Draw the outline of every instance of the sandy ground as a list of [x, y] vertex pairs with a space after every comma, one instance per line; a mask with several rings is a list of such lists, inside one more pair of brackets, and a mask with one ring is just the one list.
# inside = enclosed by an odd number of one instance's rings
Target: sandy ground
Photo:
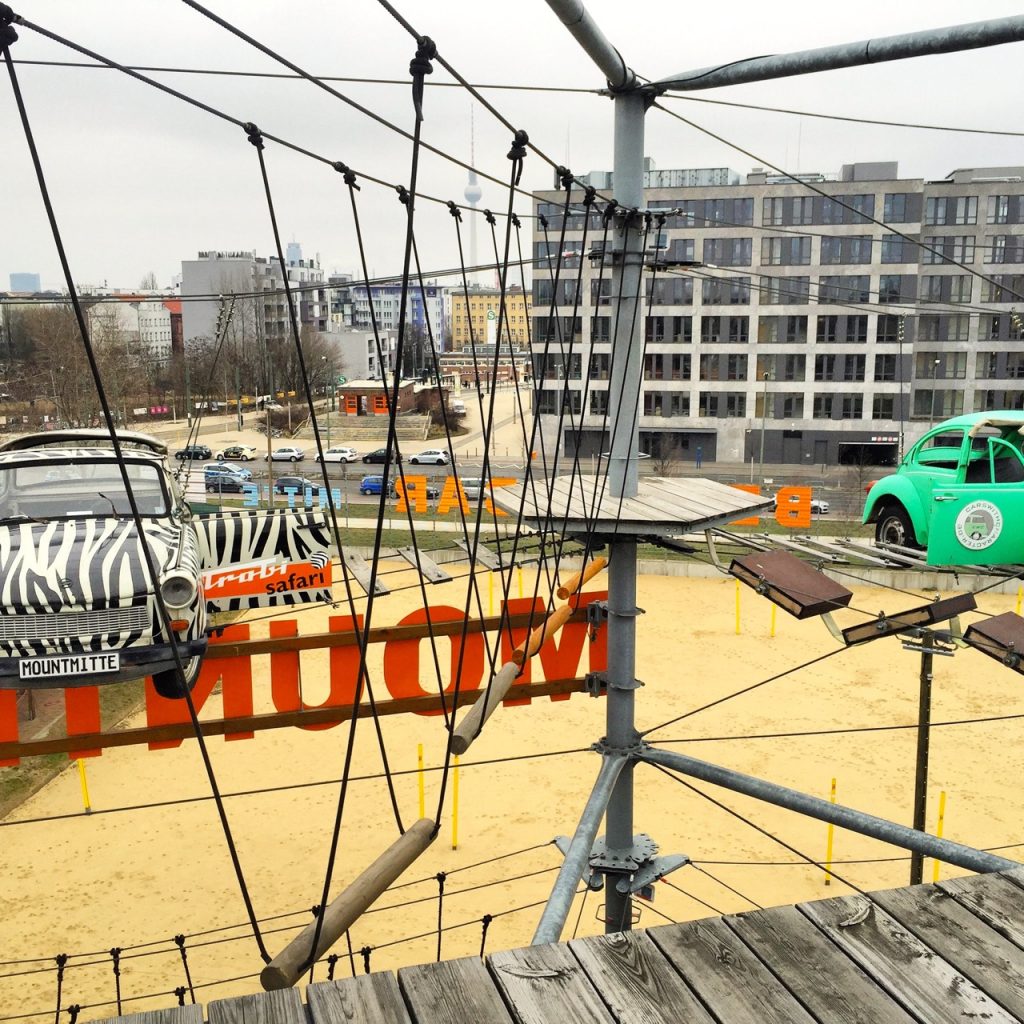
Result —
[[[56, 983], [51, 961], [13, 965], [9, 961], [126, 947], [120, 980], [125, 1012], [173, 1006], [174, 996], [140, 999], [184, 984], [183, 968], [170, 936], [188, 934], [188, 963], [200, 1002], [258, 990], [259, 952], [244, 926], [245, 913], [194, 740], [173, 751], [113, 750], [87, 763], [91, 797], [99, 812], [177, 799], [194, 802], [0, 827], [0, 1019], [54, 1011]], [[479, 761], [586, 747], [603, 734], [604, 701], [579, 697], [501, 710], [465, 758], [460, 774], [458, 850], [452, 850], [451, 790], [437, 841], [351, 933], [355, 947], [372, 946], [371, 968], [383, 969], [432, 960], [437, 954], [437, 871], [448, 872], [443, 908], [444, 932], [443, 958], [479, 953], [482, 915], [496, 915], [487, 934], [488, 951], [528, 944], [541, 909], [519, 909], [546, 898], [560, 858], [553, 845], [507, 857], [573, 829], [600, 762], [588, 751], [488, 765]], [[910, 824], [915, 735], [912, 730], [811, 737], [730, 739], [772, 733], [911, 723], [916, 719], [919, 658], [891, 638], [845, 652], [652, 734], [679, 750], [827, 797], [832, 776], [838, 779], [838, 801]], [[317, 732], [279, 730], [242, 742], [209, 741], [216, 774], [224, 792], [292, 787], [228, 799], [228, 812], [258, 917], [290, 915], [265, 923], [270, 952], [280, 949], [320, 898], [338, 790], [318, 783], [340, 776], [347, 727]], [[735, 581], [641, 577], [638, 601], [648, 612], [639, 622], [638, 725], [643, 730], [824, 653], [837, 646], [818, 620], [799, 622], [780, 611], [770, 638], [770, 604], [744, 588], [741, 597], [741, 633], [735, 634]], [[636, 829], [650, 833], [665, 853], [685, 853], [695, 862], [658, 885], [655, 903], [642, 908], [641, 926], [752, 908], [722, 882], [764, 906], [846, 893], [839, 881], [826, 888], [822, 871], [804, 864], [768, 836], [654, 769], [637, 768]], [[938, 728], [933, 732], [929, 826], [933, 831], [938, 793], [947, 791], [945, 835], [984, 848], [1024, 842], [1020, 785], [1024, 763], [1020, 721]], [[397, 835], [372, 725], [360, 724], [332, 893], [363, 869]], [[1021, 677], [971, 649], [935, 662], [935, 721], [1024, 713]], [[837, 830], [836, 871], [861, 887], [906, 885], [909, 865], [899, 850]], [[802, 852], [824, 859], [827, 825], [698, 784], [701, 789]], [[64, 980], [63, 1005], [83, 1004], [82, 1021], [113, 1015], [114, 979], [106, 952], [72, 958]], [[442, 719], [399, 715], [381, 721], [392, 768], [405, 772], [416, 768], [417, 743], [425, 744], [427, 765], [439, 765], [445, 744]], [[82, 811], [78, 774], [69, 769], [8, 818], [8, 822]], [[911, 596], [861, 588], [842, 624], [921, 603]], [[601, 896], [574, 904], [564, 937], [596, 933]], [[419, 603], [416, 590], [380, 599], [374, 622], [393, 623]], [[394, 783], [405, 824], [418, 817], [416, 775], [403, 774]], [[459, 605], [463, 597], [456, 582], [429, 591], [433, 602]], [[315, 702], [318, 657], [302, 662], [307, 701]], [[985, 612], [1010, 611], [1014, 598], [997, 594], [980, 599]], [[256, 666], [256, 697], [267, 710], [267, 665]], [[440, 775], [425, 778], [428, 815], [438, 799]], [[303, 632], [324, 628], [324, 611], [303, 613]], [[881, 863], [843, 864], [853, 858], [895, 858]], [[432, 679], [424, 643], [423, 681]]]

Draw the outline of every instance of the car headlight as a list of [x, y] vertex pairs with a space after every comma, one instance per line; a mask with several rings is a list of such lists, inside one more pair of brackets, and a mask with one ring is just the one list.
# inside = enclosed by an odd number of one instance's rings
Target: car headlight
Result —
[[162, 597], [165, 604], [172, 608], [183, 608], [189, 606], [195, 599], [197, 592], [197, 581], [187, 574], [180, 572], [173, 572], [164, 576], [160, 584]]

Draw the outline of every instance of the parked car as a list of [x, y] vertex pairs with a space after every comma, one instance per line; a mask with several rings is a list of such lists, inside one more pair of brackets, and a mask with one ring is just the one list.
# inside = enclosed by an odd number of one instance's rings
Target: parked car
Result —
[[252, 479], [253, 473], [251, 469], [231, 462], [220, 461], [208, 464], [204, 468], [204, 472], [208, 474], [212, 471], [219, 472], [231, 473], [239, 476], [246, 480]]
[[283, 446], [275, 449], [269, 457], [271, 461], [288, 461], [295, 462], [302, 461], [305, 456], [304, 450], [294, 446]]
[[257, 454], [257, 449], [254, 445], [240, 444], [233, 444], [215, 452], [213, 457], [219, 461], [231, 460], [250, 461], [256, 458]]
[[212, 458], [212, 453], [210, 447], [204, 444], [190, 444], [175, 452], [175, 458], [181, 460], [207, 460]]
[[215, 492], [219, 493], [228, 492], [242, 493], [249, 479], [232, 469], [223, 468], [214, 464], [205, 468], [204, 475], [205, 488], [209, 492]]
[[[358, 454], [353, 448], [346, 446], [332, 446], [324, 451], [322, 461], [326, 463], [351, 463], [356, 461], [360, 458]], [[321, 458], [317, 454], [316, 461], [320, 462]]]
[[1019, 525], [1024, 517], [1024, 410], [980, 412], [951, 419], [934, 427], [908, 450], [896, 473], [876, 481], [867, 493], [862, 522], [874, 523], [877, 542], [927, 550], [929, 564], [996, 564], [1024, 562], [1024, 534]]
[[312, 481], [307, 478], [295, 476], [283, 476], [276, 479], [274, 485], [274, 489], [276, 493], [286, 493], [290, 490], [296, 493], [314, 493], [318, 491], [320, 485]]
[[[360, 481], [360, 493], [365, 495], [380, 494], [382, 489], [383, 475], [367, 475]], [[428, 499], [435, 499], [440, 497], [440, 490], [437, 486], [427, 484], [423, 491]], [[398, 498], [397, 483], [394, 479], [388, 481], [388, 498]]]
[[428, 449], [417, 454], [410, 459], [411, 464], [417, 465], [423, 463], [427, 464], [446, 465], [450, 462], [448, 451], [441, 449]]
[[479, 499], [486, 488], [486, 481], [482, 478], [460, 477], [460, 481], [464, 495], [469, 501], [475, 501]]
[[[379, 464], [383, 464], [388, 461], [388, 449], [384, 448], [379, 448], [367, 454], [362, 457], [362, 462], [366, 464], [374, 463]], [[402, 456], [399, 452], [395, 452], [392, 456], [392, 461], [401, 461]]]
[[[197, 530], [167, 464], [165, 444], [149, 436], [126, 431], [119, 435], [130, 485], [143, 524], [139, 534], [116, 456], [106, 430], [70, 430], [18, 436], [0, 446], [0, 576], [5, 580], [0, 601], [0, 689], [106, 684], [152, 676], [157, 693], [165, 697], [183, 697], [171, 644], [176, 640], [187, 689], [194, 686], [207, 645], [206, 613]], [[147, 547], [153, 559], [163, 601], [171, 617], [174, 639], [166, 633], [144, 557]]]
[[[812, 514], [828, 514], [830, 510], [830, 506], [828, 501], [822, 499], [810, 498], [810, 510]], [[777, 495], [773, 495], [773, 509], [777, 507]]]

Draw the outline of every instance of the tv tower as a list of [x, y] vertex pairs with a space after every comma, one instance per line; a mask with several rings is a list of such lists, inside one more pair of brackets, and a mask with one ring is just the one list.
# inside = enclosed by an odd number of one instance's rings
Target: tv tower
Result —
[[[477, 224], [476, 207], [482, 197], [482, 190], [478, 182], [475, 170], [470, 169], [468, 173], [468, 182], [464, 192], [464, 198], [471, 208], [470, 225], [470, 265], [475, 267], [478, 261], [477, 250]], [[473, 110], [471, 105], [471, 167], [475, 165]], [[479, 283], [477, 273], [473, 272], [468, 278], [475, 283]]]

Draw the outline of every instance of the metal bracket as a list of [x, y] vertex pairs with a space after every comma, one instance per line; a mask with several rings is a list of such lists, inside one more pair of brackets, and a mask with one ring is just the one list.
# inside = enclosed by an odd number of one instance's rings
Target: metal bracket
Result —
[[819, 616], [821, 620], [825, 625], [832, 636], [841, 643], [846, 645], [847, 641], [840, 628], [833, 618], [831, 612], [825, 612]]
[[590, 672], [585, 677], [585, 691], [592, 697], [598, 697], [607, 692], [608, 683], [606, 676], [600, 672]]
[[[592, 891], [601, 891], [604, 886], [604, 876], [600, 873], [590, 869], [584, 873], [581, 880]], [[572, 840], [569, 836], [559, 835], [554, 838], [554, 843], [557, 849], [562, 853], [563, 857], [567, 855]]]
[[623, 894], [638, 894], [642, 889], [647, 889], [666, 875], [685, 866], [691, 862], [689, 857], [685, 855], [668, 855], [663, 857], [654, 857], [649, 862], [638, 869], [631, 879], [621, 878], [616, 884], [617, 890]]
[[633, 835], [633, 842], [629, 848], [608, 850], [606, 837], [600, 837], [595, 841], [590, 860], [591, 870], [602, 870], [631, 874], [653, 859], [658, 850], [657, 844], [645, 833]]
[[601, 625], [605, 623], [608, 617], [607, 601], [593, 601], [586, 605], [589, 641], [595, 642], [597, 637], [597, 633]]

